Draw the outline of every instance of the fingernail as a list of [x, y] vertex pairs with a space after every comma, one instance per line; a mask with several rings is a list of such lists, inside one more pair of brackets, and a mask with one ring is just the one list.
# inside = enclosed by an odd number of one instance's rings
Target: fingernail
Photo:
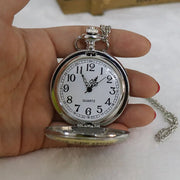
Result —
[[158, 87], [156, 94], [157, 93], [160, 91], [160, 87], [159, 83], [157, 83]]
[[154, 110], [154, 120], [156, 117], [156, 112]]

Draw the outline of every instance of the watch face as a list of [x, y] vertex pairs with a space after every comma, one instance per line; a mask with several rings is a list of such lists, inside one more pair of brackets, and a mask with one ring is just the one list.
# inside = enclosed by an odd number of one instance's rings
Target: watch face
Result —
[[55, 94], [59, 107], [65, 116], [69, 117], [71, 120], [89, 122], [93, 122], [100, 121], [104, 120], [113, 114], [117, 113], [120, 105], [123, 98], [123, 91], [124, 85], [122, 82], [122, 75], [115, 65], [103, 59], [91, 56], [86, 56], [88, 57], [74, 58], [73, 60], [69, 60], [66, 64], [62, 66], [58, 73], [56, 77], [55, 90]]

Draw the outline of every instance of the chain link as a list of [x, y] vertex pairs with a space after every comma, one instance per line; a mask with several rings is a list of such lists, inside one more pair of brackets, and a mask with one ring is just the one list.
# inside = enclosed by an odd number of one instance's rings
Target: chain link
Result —
[[108, 38], [110, 33], [111, 33], [111, 26], [100, 25], [100, 28], [102, 36], [102, 41], [104, 41], [106, 43], [107, 47], [106, 51], [108, 49], [110, 45], [109, 42]]
[[156, 99], [152, 98], [147, 98], [148, 102], [157, 109], [161, 112], [166, 122], [167, 121], [169, 123], [169, 127], [165, 128], [163, 128], [157, 132], [157, 134], [155, 136], [155, 140], [158, 142], [162, 142], [167, 139], [167, 137], [173, 133], [178, 127], [178, 120], [176, 116], [170, 112], [166, 110], [166, 108], [159, 103]]

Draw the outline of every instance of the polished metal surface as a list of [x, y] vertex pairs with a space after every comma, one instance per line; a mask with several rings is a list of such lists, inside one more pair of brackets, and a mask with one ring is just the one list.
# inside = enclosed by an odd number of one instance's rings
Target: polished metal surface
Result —
[[114, 129], [106, 128], [97, 128], [87, 127], [67, 126], [60, 126], [54, 125], [56, 126], [51, 126], [46, 129], [46, 136], [50, 138], [51, 139], [59, 141], [60, 140], [72, 144], [72, 141], [74, 144], [79, 143], [77, 144], [92, 145], [106, 145], [124, 141], [128, 136], [129, 132], [127, 131]]

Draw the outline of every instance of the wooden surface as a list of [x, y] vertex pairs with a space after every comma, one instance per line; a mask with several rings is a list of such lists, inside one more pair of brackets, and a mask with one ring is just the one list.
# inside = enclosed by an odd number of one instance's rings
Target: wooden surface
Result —
[[84, 12], [89, 12], [94, 15], [102, 15], [105, 10], [112, 9], [127, 7], [132, 6], [139, 6], [164, 3], [176, 2], [180, 2], [180, 0], [57, 0], [59, 3], [63, 12], [66, 14], [70, 14]]

